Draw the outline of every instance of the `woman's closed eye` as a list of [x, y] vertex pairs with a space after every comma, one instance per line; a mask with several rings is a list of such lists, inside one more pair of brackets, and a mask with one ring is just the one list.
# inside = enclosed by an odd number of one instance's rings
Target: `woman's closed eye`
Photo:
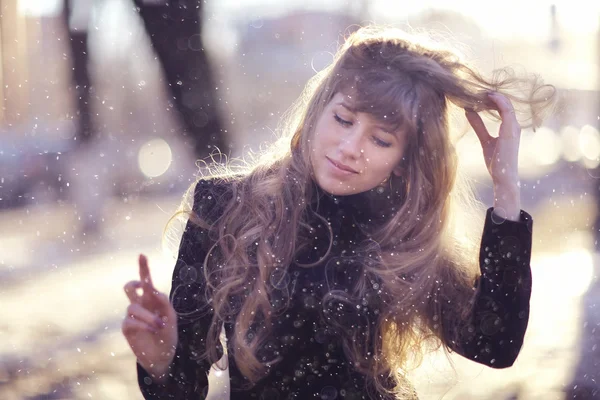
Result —
[[352, 126], [352, 122], [350, 121], [345, 120], [341, 118], [336, 114], [334, 114], [334, 117], [337, 122], [341, 125], [345, 127], [347, 127]]
[[[373, 136], [372, 139], [373, 141], [377, 146], [386, 148], [391, 146], [392, 144], [383, 140], [382, 140], [375, 136]], [[340, 117], [336, 114], [333, 115], [335, 119], [341, 126], [345, 127], [349, 127], [353, 125], [353, 122], [345, 120]]]
[[385, 147], [386, 148], [391, 146], [392, 144], [388, 142], [382, 140], [374, 136], [373, 135], [373, 140], [376, 145], [381, 147]]

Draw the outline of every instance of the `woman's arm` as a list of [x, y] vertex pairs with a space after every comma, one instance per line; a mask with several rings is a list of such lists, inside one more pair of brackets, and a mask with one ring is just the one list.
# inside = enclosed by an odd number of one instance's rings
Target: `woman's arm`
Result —
[[[481, 275], [474, 292], [467, 293], [468, 288], [455, 287], [455, 297], [446, 297], [441, 305], [442, 317], [442, 335], [450, 348], [470, 359], [495, 368], [511, 367], [520, 351], [528, 323], [531, 288], [531, 275], [530, 264], [532, 237], [532, 220], [530, 215], [520, 210], [520, 201], [518, 169], [518, 159], [521, 131], [513, 106], [507, 97], [496, 92], [491, 92], [487, 94], [502, 119], [497, 136], [490, 135], [481, 117], [472, 110], [466, 110], [466, 117], [481, 142], [484, 159], [494, 185], [494, 208], [490, 208], [487, 213], [479, 256]], [[464, 310], [464, 304], [452, 304], [452, 302], [462, 302], [471, 298], [473, 306], [465, 321], [457, 321], [458, 311]]]
[[[204, 295], [205, 283], [203, 271], [203, 262], [210, 244], [207, 232], [188, 220], [180, 244], [177, 261], [173, 273], [170, 300], [178, 314], [178, 343], [174, 359], [165, 378], [159, 381], [154, 380], [147, 371], [137, 364], [138, 384], [145, 399], [178, 399], [201, 398], [201, 394], [208, 385], [207, 374], [210, 367], [208, 361], [195, 361], [196, 356], [204, 350], [206, 337], [212, 318], [212, 308], [206, 303]], [[202, 217], [210, 220], [217, 214], [218, 208], [217, 200], [222, 189], [211, 181], [199, 181], [195, 187], [193, 211]]]
[[519, 221], [513, 221], [501, 218], [490, 208], [487, 213], [481, 244], [479, 259], [481, 270], [481, 276], [476, 285], [473, 306], [470, 317], [463, 321], [457, 321], [456, 304], [442, 304], [442, 329], [445, 343], [453, 350], [467, 358], [494, 368], [505, 368], [512, 365], [520, 351], [528, 323], [531, 288], [531, 277], [530, 262], [532, 242], [532, 217], [522, 210]]

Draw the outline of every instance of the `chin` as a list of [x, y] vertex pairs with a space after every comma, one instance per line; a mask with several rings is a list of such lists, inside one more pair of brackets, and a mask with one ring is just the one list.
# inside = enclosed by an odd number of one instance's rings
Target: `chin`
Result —
[[330, 190], [331, 189], [322, 188], [323, 190], [331, 195], [336, 196], [347, 196], [358, 193], [358, 192], [353, 190], [341, 188], [334, 188]]
[[332, 195], [337, 196], [346, 196], [360, 193], [365, 191], [367, 191], [363, 189], [355, 186], [348, 183], [338, 181], [322, 180], [317, 180], [317, 185], [324, 191]]

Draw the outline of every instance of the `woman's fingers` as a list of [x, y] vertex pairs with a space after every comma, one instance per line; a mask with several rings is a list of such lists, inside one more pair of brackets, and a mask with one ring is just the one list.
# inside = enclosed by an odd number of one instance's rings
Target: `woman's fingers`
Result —
[[160, 316], [149, 310], [145, 308], [139, 303], [133, 303], [128, 306], [127, 311], [127, 317], [130, 318], [140, 320], [159, 329], [165, 326], [163, 321]]
[[143, 283], [139, 281], [130, 281], [124, 286], [124, 290], [132, 305], [138, 305], [143, 308], [150, 306], [153, 310], [151, 311], [169, 314], [169, 309], [172, 308], [170, 301], [167, 295], [152, 289], [149, 293], [144, 292], [144, 295], [139, 295], [136, 290], [143, 287]]
[[141, 298], [141, 296], [137, 293], [137, 289], [138, 289], [142, 287], [142, 283], [139, 281], [131, 281], [124, 285], [124, 290], [131, 303], [139, 303]]
[[465, 115], [469, 123], [472, 127], [479, 139], [482, 145], [485, 145], [490, 142], [493, 138], [489, 133], [482, 119], [477, 112], [467, 109], [465, 111]]
[[143, 285], [144, 292], [148, 292], [151, 293], [156, 291], [154, 288], [151, 277], [147, 259], [145, 255], [140, 254], [139, 259], [139, 269], [140, 279]]
[[139, 332], [143, 332], [158, 333], [159, 329], [143, 321], [133, 318], [127, 317], [123, 320], [122, 327], [122, 333], [128, 338], [135, 334]]
[[517, 137], [521, 129], [519, 124], [516, 118], [516, 114], [513, 106], [510, 100], [505, 96], [499, 93], [495, 92], [491, 92], [487, 95], [495, 104], [499, 113], [503, 124], [505, 124], [509, 128], [507, 132], [502, 130], [499, 132], [501, 137], [507, 133], [512, 133], [512, 137]]
[[[131, 303], [127, 311], [128, 318], [140, 320], [157, 328], [161, 328], [168, 324], [173, 325], [176, 321], [176, 313], [167, 295], [156, 290], [153, 285], [150, 275], [147, 259], [144, 255], [140, 255], [139, 260], [140, 281], [130, 281], [124, 287], [125, 292]], [[142, 289], [143, 293], [138, 293], [138, 289]]]

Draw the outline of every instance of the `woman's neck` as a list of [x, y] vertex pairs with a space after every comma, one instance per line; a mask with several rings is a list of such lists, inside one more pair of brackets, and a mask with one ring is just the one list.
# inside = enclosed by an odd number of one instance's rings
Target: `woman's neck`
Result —
[[395, 210], [393, 202], [389, 192], [386, 188], [380, 186], [364, 192], [348, 195], [335, 195], [328, 193], [315, 184], [315, 191], [311, 205], [314, 211], [326, 218], [344, 217], [351, 217], [356, 222], [367, 228], [371, 228], [375, 225], [378, 225], [390, 219]]

